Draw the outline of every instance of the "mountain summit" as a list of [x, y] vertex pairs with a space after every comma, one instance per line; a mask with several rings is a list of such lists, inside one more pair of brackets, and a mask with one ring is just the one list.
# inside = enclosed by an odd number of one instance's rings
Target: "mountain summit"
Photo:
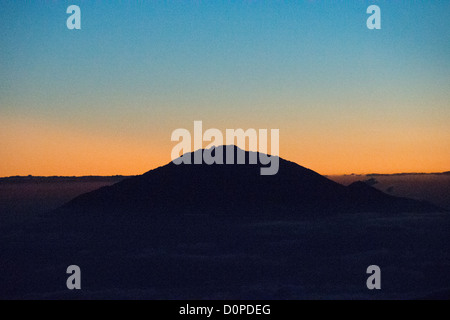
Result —
[[[234, 158], [240, 152], [245, 154], [245, 164], [204, 164], [181, 164], [177, 165], [172, 162], [139, 176], [129, 178], [115, 184], [79, 196], [62, 207], [66, 210], [80, 212], [98, 211], [108, 213], [124, 214], [133, 213], [158, 214], [197, 214], [220, 215], [297, 215], [323, 213], [327, 214], [338, 213], [377, 212], [428, 212], [441, 211], [441, 209], [427, 202], [391, 196], [371, 187], [363, 182], [356, 182], [347, 187], [332, 181], [311, 170], [289, 161], [279, 158], [279, 172], [274, 175], [260, 175], [261, 164], [249, 164], [249, 158], [256, 155], [252, 152], [244, 151], [234, 146], [222, 146], [208, 152], [214, 152], [220, 148], [225, 159], [227, 153], [234, 152]], [[194, 158], [195, 154], [205, 150], [199, 150], [183, 155]], [[257, 152], [257, 160], [261, 156]]]

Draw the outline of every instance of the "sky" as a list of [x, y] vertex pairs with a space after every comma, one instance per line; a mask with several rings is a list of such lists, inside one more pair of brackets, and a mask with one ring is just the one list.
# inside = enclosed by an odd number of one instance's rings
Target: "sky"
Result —
[[[299, 0], [293, 1], [155, 1], [151, 0], [133, 1], [0, 1], [0, 176], [25, 175], [129, 175], [140, 174], [169, 162], [172, 148], [177, 144], [170, 139], [174, 129], [185, 128], [193, 132], [193, 121], [202, 120], [204, 129], [280, 129], [280, 156], [323, 174], [418, 172], [450, 171], [450, 1]], [[377, 4], [381, 10], [381, 30], [369, 30], [366, 26], [367, 6]], [[68, 30], [66, 8], [73, 3], [81, 8], [81, 30]]]

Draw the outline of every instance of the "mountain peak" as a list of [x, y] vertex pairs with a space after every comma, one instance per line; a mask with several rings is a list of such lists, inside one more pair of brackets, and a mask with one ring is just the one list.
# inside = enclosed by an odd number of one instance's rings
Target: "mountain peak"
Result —
[[[273, 175], [260, 175], [261, 164], [251, 164], [250, 160], [255, 158], [260, 159], [267, 155], [256, 152], [245, 151], [232, 144], [188, 153], [179, 158], [190, 159], [191, 164], [183, 163], [177, 165], [172, 162], [166, 165], [150, 171], [140, 176], [131, 177], [113, 185], [79, 196], [62, 207], [66, 210], [87, 212], [94, 211], [122, 214], [134, 213], [153, 214], [157, 215], [162, 214], [251, 215], [296, 215], [322, 213], [329, 214], [348, 212], [423, 212], [440, 211], [434, 206], [424, 202], [390, 196], [361, 182], [356, 182], [346, 187], [330, 180], [311, 170], [281, 158], [275, 157], [279, 163], [279, 171]], [[222, 149], [223, 164], [214, 163], [210, 165], [203, 162], [195, 164], [195, 155], [218, 152]], [[234, 164], [226, 164], [227, 156], [231, 150], [234, 154]], [[238, 164], [238, 152], [245, 154], [245, 163]]]

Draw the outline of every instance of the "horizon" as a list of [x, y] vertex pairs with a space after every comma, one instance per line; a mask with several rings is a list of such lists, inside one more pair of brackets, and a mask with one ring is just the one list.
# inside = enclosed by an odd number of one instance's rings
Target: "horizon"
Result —
[[[25, 178], [29, 177], [36, 178], [97, 178], [120, 177], [133, 177], [141, 175], [145, 173], [156, 169], [162, 166], [168, 165], [171, 161], [168, 162], [168, 163], [154, 167], [145, 171], [145, 172], [134, 174], [122, 174], [118, 173], [110, 175], [97, 175], [93, 174], [81, 175], [36, 175], [28, 174], [22, 175], [0, 176], [0, 179], [15, 178]], [[298, 163], [293, 162], [298, 165], [314, 171], [325, 177], [332, 176], [374, 176], [378, 175], [382, 176], [384, 175], [388, 176], [393, 175], [437, 175], [446, 174], [450, 173], [450, 170], [435, 172], [402, 172], [386, 173], [382, 172], [360, 173], [350, 172], [352, 173], [328, 174], [323, 174], [311, 168], [308, 168]], [[206, 150], [203, 148], [188, 152], [184, 154], [197, 152], [199, 150]], [[290, 162], [294, 161], [279, 156], [279, 158]], [[250, 151], [246, 148], [247, 149], [240, 149], [246, 152], [256, 152], [254, 151]], [[234, 144], [234, 147], [241, 148], [235, 145]], [[226, 146], [225, 144], [220, 146]], [[269, 155], [271, 153], [266, 153]], [[203, 166], [205, 163], [202, 163]]]
[[[384, 176], [407, 175], [435, 175], [450, 174], [450, 171], [445, 171], [441, 172], [408, 172], [386, 173], [360, 173], [338, 174], [320, 174], [325, 177], [340, 176]], [[92, 175], [70, 176], [51, 175], [47, 176], [25, 175], [4, 176], [0, 176], [0, 179], [17, 178], [29, 178], [27, 177], [34, 178], [99, 178], [122, 177], [133, 177], [141, 175], [145, 173], [130, 175], [115, 174], [111, 175]], [[152, 171], [158, 167], [146, 171]]]
[[[53, 174], [47, 175], [20, 174], [16, 175], [0, 176], [0, 179], [17, 178], [25, 178], [29, 177], [36, 178], [95, 178], [122, 177], [135, 177], [169, 164], [173, 161], [168, 161], [167, 163], [161, 164], [136, 174], [126, 174], [118, 173], [103, 175], [93, 174], [71, 175], [57, 175]], [[311, 170], [325, 177], [340, 176], [374, 176], [378, 175], [382, 176], [405, 175], [438, 175], [450, 173], [450, 170], [426, 172], [422, 171], [398, 172], [373, 172], [367, 173], [363, 172], [339, 173], [324, 174], [309, 167], [304, 166], [301, 164], [285, 158], [281, 156], [276, 156], [283, 160], [294, 163], [298, 165]], [[201, 150], [203, 151], [207, 149], [205, 146], [200, 149], [188, 151], [180, 155], [181, 158], [184, 154], [193, 153]], [[247, 152], [254, 152], [259, 153], [259, 151], [248, 150], [247, 145], [244, 149], [235, 144], [234, 147]], [[211, 146], [210, 148], [230, 146], [231, 145], [224, 145], [217, 146]], [[273, 156], [268, 151], [266, 155]], [[202, 166], [206, 163], [202, 162]]]
[[[446, 172], [450, 156], [450, 58], [450, 35], [449, 2], [433, 1], [411, 3], [382, 1], [340, 2], [325, 0], [321, 1], [212, 3], [190, 2], [167, 3], [149, 2], [70, 2], [81, 7], [82, 30], [67, 30], [67, 1], [5, 2], [0, 13], [1, 43], [0, 60], [9, 62], [0, 65], [0, 121], [1, 151], [0, 176], [32, 175], [36, 176], [135, 175], [168, 163], [173, 145], [169, 134], [178, 128], [192, 128], [193, 120], [202, 120], [208, 128], [263, 128], [280, 130], [280, 156], [324, 175], [376, 172], [387, 174], [402, 172]], [[366, 9], [369, 4], [379, 4], [382, 11], [382, 30], [368, 30]]]

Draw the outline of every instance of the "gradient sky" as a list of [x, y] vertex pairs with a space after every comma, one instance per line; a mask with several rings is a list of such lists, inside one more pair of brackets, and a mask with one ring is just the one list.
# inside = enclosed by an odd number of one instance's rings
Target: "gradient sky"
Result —
[[[204, 128], [275, 128], [280, 129], [280, 155], [323, 174], [417, 172], [450, 171], [450, 1], [370, 1], [366, 0], [264, 1], [0, 1], [0, 176], [21, 175], [88, 175], [139, 174], [170, 161], [171, 150], [176, 143], [170, 141], [171, 132], [180, 127], [193, 131], [193, 120], [202, 120]], [[366, 29], [366, 9], [371, 4], [379, 4], [382, 14], [382, 30]], [[80, 5], [82, 18], [82, 30], [68, 30], [66, 8], [72, 4]]]

